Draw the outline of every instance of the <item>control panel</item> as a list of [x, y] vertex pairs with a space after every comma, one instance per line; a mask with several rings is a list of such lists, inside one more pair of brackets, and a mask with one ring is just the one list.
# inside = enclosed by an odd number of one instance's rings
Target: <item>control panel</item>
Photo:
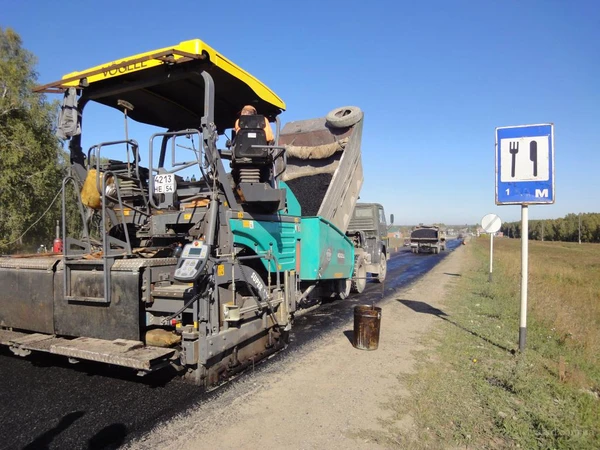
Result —
[[183, 281], [187, 282], [195, 280], [199, 275], [200, 269], [208, 256], [208, 246], [202, 241], [196, 240], [191, 243], [185, 245], [184, 247], [174, 274], [175, 279], [179, 281]]

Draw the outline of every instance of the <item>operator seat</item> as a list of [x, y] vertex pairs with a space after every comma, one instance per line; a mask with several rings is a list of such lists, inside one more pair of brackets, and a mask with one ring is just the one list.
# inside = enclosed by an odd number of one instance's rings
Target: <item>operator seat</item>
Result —
[[268, 162], [270, 153], [268, 147], [268, 143], [266, 139], [265, 124], [265, 118], [261, 115], [245, 115], [240, 117], [239, 122], [239, 130], [236, 135], [234, 142], [234, 146], [233, 159], [243, 163], [245, 159], [252, 159], [252, 164], [264, 164]]
[[234, 140], [231, 164], [233, 178], [241, 197], [242, 202], [246, 208], [268, 213], [273, 213], [285, 207], [285, 190], [275, 188], [273, 168], [274, 162], [273, 152], [268, 143], [266, 137], [264, 115], [244, 115], [239, 118], [239, 130]]

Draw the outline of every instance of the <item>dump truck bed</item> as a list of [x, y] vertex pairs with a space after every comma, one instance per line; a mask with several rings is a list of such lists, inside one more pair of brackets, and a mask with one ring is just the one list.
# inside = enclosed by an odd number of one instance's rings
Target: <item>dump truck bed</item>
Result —
[[431, 228], [423, 228], [415, 230], [411, 233], [411, 240], [418, 241], [431, 241], [429, 240], [437, 241], [441, 237], [439, 231], [435, 229]]
[[331, 223], [344, 233], [346, 232], [364, 180], [361, 156], [361, 145], [363, 122], [362, 118], [352, 126], [344, 128], [335, 128], [328, 125], [326, 119], [322, 118], [291, 122], [286, 124], [280, 133], [279, 144], [288, 147], [287, 168], [282, 178], [285, 180], [296, 196], [302, 208], [302, 216], [320, 216]]

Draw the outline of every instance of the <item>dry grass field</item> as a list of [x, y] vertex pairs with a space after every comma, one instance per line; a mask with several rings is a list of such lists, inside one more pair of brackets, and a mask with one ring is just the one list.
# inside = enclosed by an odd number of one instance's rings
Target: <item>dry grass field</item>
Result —
[[[399, 386], [408, 388], [409, 394], [393, 396], [388, 405], [394, 417], [378, 440], [396, 448], [509, 448], [600, 449], [600, 303], [600, 245], [530, 241], [529, 301], [527, 345], [524, 354], [518, 351], [520, 291], [520, 240], [495, 239], [494, 282], [488, 282], [489, 260], [489, 236], [468, 241], [469, 265], [460, 273], [450, 275], [456, 279], [443, 309], [438, 315], [440, 324], [424, 343], [428, 349], [419, 351], [419, 363], [414, 374], [399, 376]], [[402, 420], [414, 423], [410, 431], [395, 428], [392, 424]]]

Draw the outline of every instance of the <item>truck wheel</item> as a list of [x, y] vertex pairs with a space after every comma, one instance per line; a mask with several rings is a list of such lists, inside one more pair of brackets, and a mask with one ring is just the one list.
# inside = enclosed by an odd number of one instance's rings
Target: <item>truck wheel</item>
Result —
[[361, 258], [357, 263], [354, 273], [355, 279], [352, 280], [352, 284], [351, 288], [352, 292], [357, 293], [362, 293], [366, 286], [366, 276], [367, 274], [365, 266]]
[[380, 265], [379, 272], [377, 275], [376, 282], [381, 283], [385, 281], [387, 269], [387, 263], [386, 259], [385, 254], [382, 254], [382, 256], [380, 259]]
[[363, 116], [361, 109], [355, 106], [346, 106], [337, 108], [329, 112], [326, 117], [326, 121], [329, 126], [336, 128], [346, 128], [351, 126], [355, 124], [361, 120]]
[[352, 287], [352, 283], [351, 279], [347, 279], [345, 280], [340, 280], [338, 283], [338, 287], [337, 298], [341, 300], [348, 298], [351, 292]]

